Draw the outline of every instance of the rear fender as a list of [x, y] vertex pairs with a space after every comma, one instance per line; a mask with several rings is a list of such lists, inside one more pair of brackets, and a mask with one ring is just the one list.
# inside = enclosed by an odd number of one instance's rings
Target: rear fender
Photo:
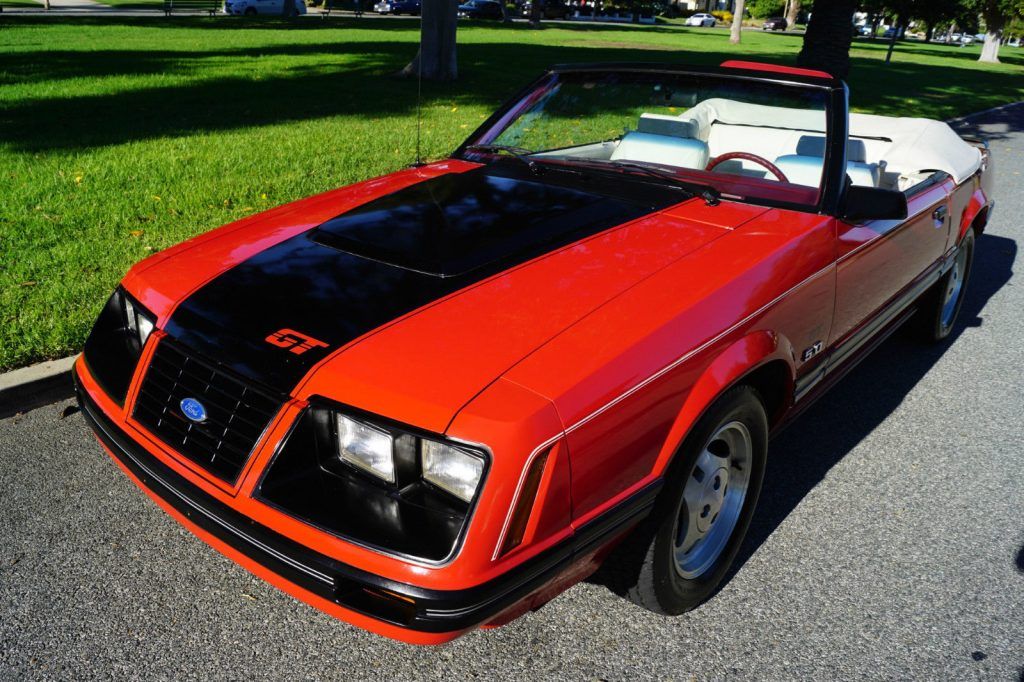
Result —
[[672, 426], [657, 459], [653, 473], [657, 476], [662, 476], [693, 426], [716, 399], [729, 389], [757, 370], [774, 361], [784, 362], [787, 367], [783, 401], [788, 400], [792, 393], [794, 381], [793, 351], [788, 339], [772, 331], [760, 330], [751, 333], [736, 341], [714, 358], [694, 384]]
[[[958, 243], [963, 237], [968, 229], [972, 226], [979, 215], [986, 211], [989, 203], [983, 188], [979, 186], [975, 188], [962, 215], [957, 238]], [[984, 216], [979, 227], [984, 228]]]

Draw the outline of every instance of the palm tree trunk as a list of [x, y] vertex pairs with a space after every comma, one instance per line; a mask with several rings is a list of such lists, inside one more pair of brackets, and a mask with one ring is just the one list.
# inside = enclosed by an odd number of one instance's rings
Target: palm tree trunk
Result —
[[809, 24], [805, 34], [802, 49], [797, 58], [798, 64], [803, 67], [823, 70], [839, 78], [845, 78], [850, 70], [849, 51], [852, 39], [852, 16], [858, 0], [814, 0]]
[[745, 0], [735, 0], [733, 21], [731, 28], [730, 43], [737, 44], [741, 43], [742, 31], [742, 24], [745, 11]]

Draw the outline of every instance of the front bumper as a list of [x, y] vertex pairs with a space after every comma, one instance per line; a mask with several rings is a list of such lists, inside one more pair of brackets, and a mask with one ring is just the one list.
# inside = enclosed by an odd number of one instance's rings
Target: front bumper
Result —
[[294, 596], [345, 621], [389, 637], [417, 644], [440, 644], [516, 610], [533, 595], [572, 571], [578, 561], [620, 534], [649, 512], [659, 486], [651, 485], [609, 513], [583, 527], [575, 535], [488, 582], [462, 590], [435, 590], [387, 579], [333, 559], [260, 524], [203, 491], [149, 453], [106, 414], [84, 388], [76, 367], [73, 373], [78, 401], [86, 420], [110, 455], [153, 499], [198, 536], [257, 575]]

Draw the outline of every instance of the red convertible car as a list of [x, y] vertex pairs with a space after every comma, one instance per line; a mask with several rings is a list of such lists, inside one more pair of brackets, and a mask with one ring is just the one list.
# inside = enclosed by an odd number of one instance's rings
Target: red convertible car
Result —
[[768, 439], [912, 315], [923, 337], [938, 342], [949, 335], [964, 297], [976, 241], [991, 212], [991, 159], [983, 142], [963, 140], [941, 121], [848, 114], [846, 85], [823, 72], [731, 61], [716, 68], [623, 64], [554, 67], [503, 106], [448, 158], [276, 208], [194, 238], [135, 265], [102, 310], [74, 371], [82, 410], [110, 455], [161, 506], [203, 540], [274, 585], [344, 621], [410, 643], [442, 643], [480, 626], [500, 626], [595, 573], [615, 591], [656, 612], [679, 615], [708, 599], [727, 572], [754, 512], [764, 475]]

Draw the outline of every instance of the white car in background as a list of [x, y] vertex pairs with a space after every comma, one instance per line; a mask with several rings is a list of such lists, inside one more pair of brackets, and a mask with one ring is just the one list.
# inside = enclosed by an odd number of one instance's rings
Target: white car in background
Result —
[[[236, 15], [259, 15], [282, 16], [284, 9], [284, 0], [224, 0], [223, 10], [225, 14]], [[303, 15], [308, 12], [303, 0], [294, 0], [294, 15]]]
[[706, 13], [697, 13], [688, 18], [685, 23], [686, 26], [707, 27], [714, 27], [717, 21], [715, 17]]

